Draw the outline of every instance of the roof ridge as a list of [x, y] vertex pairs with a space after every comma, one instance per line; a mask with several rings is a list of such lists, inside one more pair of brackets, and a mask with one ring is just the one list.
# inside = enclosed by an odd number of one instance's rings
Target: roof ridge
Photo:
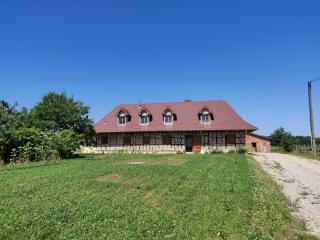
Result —
[[225, 102], [227, 101], [220, 99], [216, 99], [218, 100], [199, 100], [187, 102], [183, 101], [169, 102], [157, 102], [141, 103], [131, 103], [119, 104], [119, 106], [132, 105], [139, 105], [143, 106], [144, 105], [153, 105], [168, 104], [166, 105], [175, 104], [181, 104], [186, 103], [184, 104], [192, 103], [213, 102]]

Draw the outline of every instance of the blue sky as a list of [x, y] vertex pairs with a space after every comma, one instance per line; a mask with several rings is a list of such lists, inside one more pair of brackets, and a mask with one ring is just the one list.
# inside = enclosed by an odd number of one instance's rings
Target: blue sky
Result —
[[[96, 122], [119, 103], [156, 102], [171, 101], [219, 99], [227, 100], [239, 113], [245, 119], [260, 128], [259, 133], [270, 134], [275, 128], [282, 126], [293, 133], [305, 135], [309, 134], [309, 126], [307, 96], [307, 80], [320, 76], [320, 32], [319, 1], [190, 1], [138, 1], [57, 1], [11, 1], [0, 0], [0, 98], [30, 108], [49, 90], [64, 91], [91, 106], [90, 115]], [[320, 132], [320, 92], [320, 82], [314, 82], [315, 121], [317, 132]]]

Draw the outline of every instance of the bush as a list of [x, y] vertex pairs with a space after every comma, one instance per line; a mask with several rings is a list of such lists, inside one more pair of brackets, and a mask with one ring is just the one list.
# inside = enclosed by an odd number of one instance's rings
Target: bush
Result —
[[60, 158], [66, 158], [71, 157], [74, 152], [78, 149], [79, 149], [82, 142], [82, 140], [83, 136], [70, 129], [65, 129], [56, 134], [55, 139], [55, 148], [59, 154]]
[[295, 148], [296, 143], [295, 139], [291, 136], [292, 137], [285, 138], [282, 143], [282, 145], [283, 149], [287, 152], [292, 152]]
[[245, 148], [241, 147], [240, 146], [237, 150], [237, 153], [242, 154], [246, 154], [247, 150]]
[[276, 152], [280, 153], [284, 152], [283, 148], [279, 146], [272, 146], [272, 152]]
[[59, 132], [55, 133], [51, 131], [43, 131], [38, 129], [32, 128], [22, 128], [16, 131], [16, 147], [12, 149], [10, 158], [11, 162], [21, 162], [30, 161], [49, 160], [61, 158], [68, 158], [80, 147], [82, 136], [76, 133], [72, 130], [63, 130]]
[[219, 154], [223, 153], [223, 151], [219, 149], [214, 149], [209, 153], [212, 154]]

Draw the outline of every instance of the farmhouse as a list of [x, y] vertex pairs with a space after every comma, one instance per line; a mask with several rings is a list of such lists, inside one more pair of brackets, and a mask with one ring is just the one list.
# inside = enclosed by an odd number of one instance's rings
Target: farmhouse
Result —
[[[226, 101], [218, 100], [211, 101], [177, 102], [146, 104], [132, 104], [120, 105], [115, 108], [94, 126], [97, 134], [97, 146], [93, 150], [97, 152], [131, 151], [132, 152], [201, 152], [222, 151], [226, 152], [241, 147], [249, 146], [258, 152], [257, 144], [251, 144], [251, 140], [255, 141], [257, 139], [246, 137], [258, 128], [245, 121], [236, 113]], [[268, 142], [267, 139], [259, 138], [259, 144], [263, 141]]]

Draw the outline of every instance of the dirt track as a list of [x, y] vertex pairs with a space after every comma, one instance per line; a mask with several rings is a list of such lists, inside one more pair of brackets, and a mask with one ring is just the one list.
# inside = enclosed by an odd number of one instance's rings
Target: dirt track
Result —
[[272, 153], [255, 153], [254, 158], [260, 163], [264, 170], [272, 176], [283, 189], [284, 193], [292, 203], [295, 214], [302, 218], [306, 223], [307, 228], [315, 235], [320, 236], [320, 161], [307, 159], [286, 154]]

